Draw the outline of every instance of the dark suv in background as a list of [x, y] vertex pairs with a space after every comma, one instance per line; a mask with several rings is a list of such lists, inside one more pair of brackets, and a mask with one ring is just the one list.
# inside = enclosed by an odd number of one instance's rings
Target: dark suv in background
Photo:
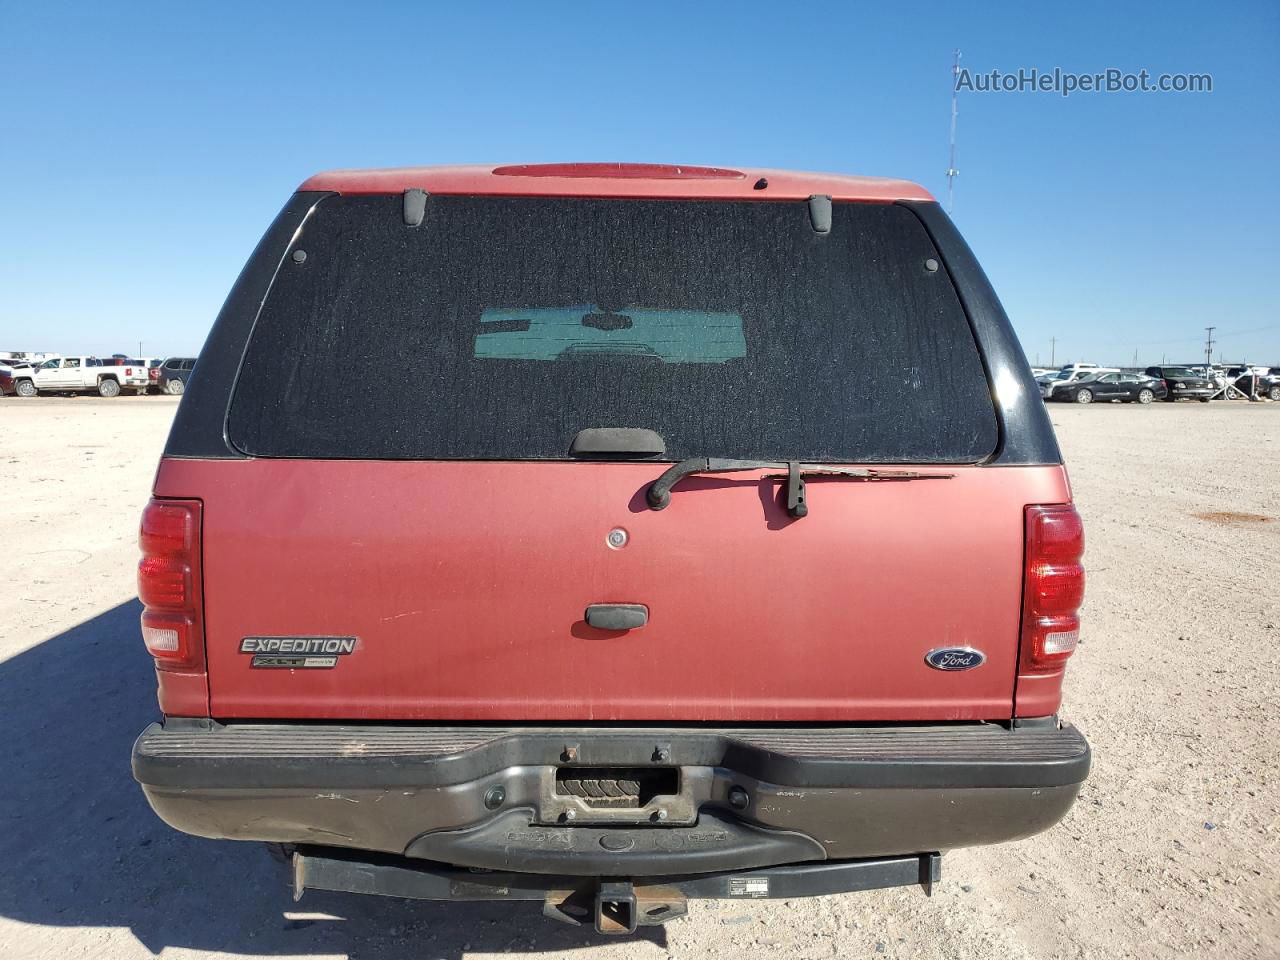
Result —
[[1171, 402], [1181, 399], [1196, 399], [1206, 403], [1217, 391], [1213, 384], [1202, 375], [1187, 367], [1179, 366], [1151, 366], [1144, 371], [1147, 375], [1163, 382], [1168, 392], [1164, 400]]
[[184, 393], [186, 384], [189, 380], [196, 362], [195, 358], [169, 358], [164, 361], [157, 378], [155, 384], [162, 392], [174, 395], [180, 395]]

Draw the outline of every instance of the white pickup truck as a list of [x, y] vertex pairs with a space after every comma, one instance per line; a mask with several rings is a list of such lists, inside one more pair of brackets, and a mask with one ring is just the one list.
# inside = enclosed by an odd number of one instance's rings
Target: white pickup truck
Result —
[[15, 392], [22, 397], [34, 397], [41, 393], [82, 392], [94, 391], [103, 397], [117, 397], [124, 390], [132, 390], [141, 395], [150, 383], [147, 366], [116, 358], [102, 359], [91, 356], [67, 356], [47, 359], [25, 375], [19, 374], [14, 377]]

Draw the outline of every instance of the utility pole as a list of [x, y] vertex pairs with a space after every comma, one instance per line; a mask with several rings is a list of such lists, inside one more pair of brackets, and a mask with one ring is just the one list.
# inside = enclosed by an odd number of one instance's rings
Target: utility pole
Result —
[[1056, 348], [1056, 337], [1051, 337], [1051, 358], [1050, 365], [1051, 367], [1055, 366]]
[[952, 70], [953, 81], [952, 86], [950, 132], [950, 147], [949, 166], [946, 174], [948, 182], [948, 214], [952, 214], [954, 207], [954, 179], [958, 174], [956, 167], [956, 132], [958, 108], [957, 100], [958, 96], [957, 84], [961, 54], [960, 50], [955, 48]]
[[1214, 326], [1205, 327], [1207, 333], [1206, 346], [1206, 373], [1212, 364], [1212, 349], [1214, 344], [1213, 335], [1213, 331], [1217, 328]]

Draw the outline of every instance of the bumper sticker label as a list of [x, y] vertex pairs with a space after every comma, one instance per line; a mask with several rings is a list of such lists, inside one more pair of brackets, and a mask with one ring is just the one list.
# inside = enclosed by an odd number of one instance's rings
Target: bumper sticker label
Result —
[[728, 894], [731, 897], [769, 897], [769, 879], [765, 877], [743, 877], [741, 878], [730, 878]]

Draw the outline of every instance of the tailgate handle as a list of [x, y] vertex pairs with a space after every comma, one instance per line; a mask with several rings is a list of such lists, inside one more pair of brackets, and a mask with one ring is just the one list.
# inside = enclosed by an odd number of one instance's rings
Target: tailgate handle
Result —
[[646, 626], [649, 612], [647, 606], [640, 604], [592, 604], [585, 609], [585, 620], [590, 627], [606, 630], [628, 630]]

